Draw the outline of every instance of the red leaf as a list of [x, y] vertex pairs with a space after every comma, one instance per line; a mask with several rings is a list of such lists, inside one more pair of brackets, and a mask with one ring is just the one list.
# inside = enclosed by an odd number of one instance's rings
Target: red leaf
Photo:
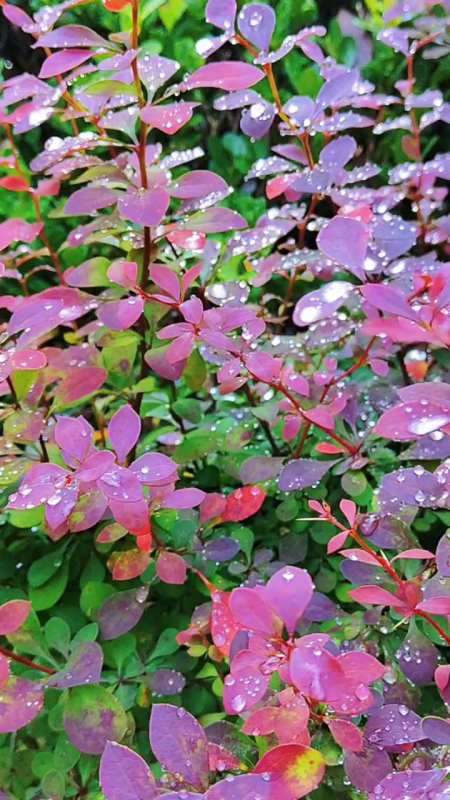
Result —
[[266, 496], [266, 492], [257, 486], [246, 486], [233, 491], [226, 499], [226, 507], [221, 519], [225, 522], [236, 522], [244, 520], [258, 512], [262, 505]]

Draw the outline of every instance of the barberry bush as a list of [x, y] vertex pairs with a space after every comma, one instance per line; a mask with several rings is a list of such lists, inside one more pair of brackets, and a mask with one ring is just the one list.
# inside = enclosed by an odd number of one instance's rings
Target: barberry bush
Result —
[[445, 181], [450, 172], [444, 141], [450, 110], [443, 93], [449, 73], [447, 0], [369, 0], [356, 16], [342, 7], [336, 17], [310, 0], [238, 4], [233, 0], [71, 0], [26, 8], [1, 0], [4, 26], [27, 43], [30, 72], [4, 73], [0, 103], [1, 393], [0, 800], [274, 800], [367, 798], [371, 800], [440, 800], [450, 797], [450, 667], [446, 662], [450, 612], [450, 281]]

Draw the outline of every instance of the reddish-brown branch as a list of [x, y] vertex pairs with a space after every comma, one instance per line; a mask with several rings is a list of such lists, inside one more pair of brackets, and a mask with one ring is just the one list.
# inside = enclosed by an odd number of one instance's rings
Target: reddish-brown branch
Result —
[[444, 640], [450, 646], [450, 638], [438, 622], [433, 619], [428, 613], [420, 610], [415, 610], [415, 615], [420, 617], [427, 621], [439, 634]]
[[55, 669], [39, 664], [25, 657], [8, 650], [0, 646], [0, 654], [5, 657], [30, 668], [52, 675], [56, 673]]

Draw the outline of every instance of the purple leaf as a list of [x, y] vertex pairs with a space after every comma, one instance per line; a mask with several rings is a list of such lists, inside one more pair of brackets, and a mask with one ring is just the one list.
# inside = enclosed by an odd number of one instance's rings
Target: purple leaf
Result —
[[142, 586], [138, 589], [134, 589], [116, 594], [106, 600], [101, 607], [97, 614], [96, 619], [100, 627], [100, 632], [103, 639], [108, 640], [116, 639], [134, 628], [140, 620], [146, 608], [145, 602], [148, 595], [148, 589]]
[[145, 226], [154, 226], [159, 224], [165, 215], [169, 205], [170, 199], [166, 190], [162, 188], [154, 188], [154, 189], [135, 191], [130, 190], [119, 198], [118, 203], [118, 209], [120, 216], [135, 223], [135, 224]]
[[181, 86], [184, 91], [196, 88], [215, 88], [230, 91], [234, 91], [248, 88], [259, 82], [264, 77], [264, 73], [258, 68], [244, 62], [230, 61], [209, 63], [199, 68], [186, 79]]
[[422, 722], [422, 729], [424, 737], [438, 744], [445, 745], [450, 745], [450, 724], [448, 720], [432, 716], [426, 716]]
[[392, 769], [392, 764], [388, 754], [383, 750], [369, 746], [361, 753], [346, 752], [344, 763], [346, 773], [353, 785], [358, 789], [365, 792], [370, 792], [382, 781], [384, 777], [390, 773]]
[[95, 642], [84, 642], [79, 645], [71, 655], [64, 669], [49, 678], [47, 685], [54, 688], [65, 689], [81, 685], [98, 683], [100, 679], [103, 662], [103, 653], [101, 647]]
[[65, 706], [64, 717], [64, 728], [72, 744], [83, 753], [96, 754], [101, 754], [109, 740], [117, 741], [123, 737], [128, 727], [127, 717], [125, 711], [117, 698], [108, 691], [100, 686], [80, 686], [71, 689]]
[[317, 461], [313, 459], [300, 458], [290, 461], [282, 470], [279, 478], [278, 485], [280, 490], [288, 492], [293, 491], [299, 491], [320, 482], [323, 477], [330, 469], [334, 465], [335, 461]]
[[150, 682], [151, 690], [155, 695], [164, 696], [180, 694], [186, 684], [186, 680], [182, 673], [175, 671], [176, 670], [161, 668], [150, 675]]
[[384, 218], [377, 220], [373, 226], [372, 231], [376, 246], [383, 252], [383, 256], [392, 259], [396, 258], [403, 254], [415, 245], [418, 233], [416, 226], [403, 220], [399, 217], [391, 216], [389, 220]]
[[260, 800], [275, 800], [272, 787], [267, 779], [266, 773], [261, 774], [252, 774], [233, 776], [229, 776], [223, 780], [218, 782], [208, 790], [205, 796], [205, 800], [256, 800], [257, 797]]
[[450, 532], [448, 531], [440, 538], [436, 551], [436, 564], [440, 575], [444, 577], [450, 577]]
[[138, 55], [137, 64], [138, 62], [139, 75], [147, 90], [148, 96], [153, 96], [158, 89], [171, 78], [180, 67], [179, 62], [158, 55], [150, 54]]
[[272, 479], [278, 476], [283, 463], [283, 459], [269, 456], [257, 456], [246, 460], [240, 470], [240, 479], [245, 484], [256, 483]]
[[206, 8], [206, 21], [211, 24], [226, 31], [231, 31], [233, 27], [236, 14], [236, 0], [208, 0]]
[[410, 624], [410, 628], [408, 633], [396, 654], [400, 666], [405, 676], [413, 683], [417, 686], [424, 686], [433, 682], [434, 672], [438, 665], [438, 650], [428, 638], [420, 632], [413, 619]]
[[275, 108], [273, 103], [267, 102], [262, 99], [256, 103], [252, 104], [248, 110], [243, 111], [240, 123], [241, 130], [252, 139], [258, 140], [264, 137], [270, 128], [275, 115]]
[[369, 241], [369, 231], [367, 225], [355, 219], [336, 216], [320, 231], [317, 240], [318, 248], [328, 257], [348, 268], [358, 270], [363, 268]]
[[199, 212], [190, 217], [186, 224], [186, 229], [208, 233], [219, 233], [237, 229], [247, 228], [247, 224], [244, 218], [239, 214], [231, 209], [215, 207], [202, 212]]
[[8, 680], [0, 685], [0, 733], [12, 733], [29, 724], [39, 713], [43, 707], [44, 697], [41, 687], [37, 684], [23, 678], [11, 677]]
[[388, 704], [374, 711], [369, 717], [364, 733], [367, 740], [372, 744], [378, 747], [389, 747], [396, 748], [401, 752], [403, 744], [416, 742], [421, 740], [425, 737], [422, 731], [422, 720], [416, 713], [403, 704]]
[[263, 51], [267, 51], [270, 45], [276, 22], [276, 15], [272, 8], [268, 5], [257, 3], [248, 3], [243, 7], [238, 16], [238, 21], [239, 29], [242, 35], [259, 49]]
[[68, 71], [75, 68], [91, 58], [91, 54], [89, 51], [77, 49], [71, 49], [69, 50], [63, 50], [47, 57], [40, 70], [39, 77], [44, 78], [50, 78]]
[[66, 25], [44, 34], [33, 47], [60, 48], [75, 48], [84, 47], [103, 48], [116, 50], [118, 46], [105, 39], [88, 27], [81, 25]]
[[65, 206], [65, 213], [71, 215], [80, 215], [91, 214], [102, 208], [112, 205], [117, 201], [117, 194], [113, 191], [105, 187], [87, 187], [78, 190], [70, 197]]
[[182, 199], [193, 199], [202, 198], [214, 192], [223, 193], [228, 191], [228, 186], [222, 178], [209, 170], [194, 170], [183, 175], [170, 186], [170, 195]]
[[139, 415], [135, 412], [131, 405], [127, 404], [119, 409], [113, 416], [110, 421], [108, 428], [108, 434], [112, 445], [117, 455], [119, 462], [125, 461], [127, 455], [138, 441], [141, 429], [141, 423]]
[[172, 773], [179, 773], [187, 784], [202, 791], [208, 787], [208, 753], [206, 736], [203, 729], [194, 717], [184, 709], [168, 704], [153, 705], [150, 722], [150, 744], [155, 755], [165, 770]]
[[448, 785], [446, 781], [447, 770], [435, 768], [431, 770], [402, 770], [396, 773], [392, 772], [374, 788], [374, 792], [370, 800], [378, 798], [382, 800], [405, 800], [408, 796], [413, 800], [424, 800], [428, 798], [432, 800], [445, 800], [447, 794], [446, 789]]
[[295, 306], [293, 314], [293, 321], [297, 326], [302, 327], [330, 317], [345, 303], [347, 299], [355, 289], [354, 285], [344, 281], [331, 281], [318, 290], [311, 292], [300, 299]]
[[202, 553], [206, 559], [216, 562], [223, 562], [231, 560], [240, 551], [240, 545], [237, 540], [224, 537], [207, 542], [202, 552]]
[[153, 800], [157, 794], [156, 784], [150, 769], [142, 757], [129, 748], [112, 741], [108, 741], [101, 757], [99, 775], [100, 785], [106, 800]]
[[379, 493], [379, 502], [381, 510], [387, 513], [398, 514], [399, 505], [409, 505], [419, 507], [441, 507], [445, 508], [449, 506], [448, 493], [446, 489], [446, 480], [443, 474], [442, 481], [419, 465], [412, 468], [401, 469], [384, 476]]

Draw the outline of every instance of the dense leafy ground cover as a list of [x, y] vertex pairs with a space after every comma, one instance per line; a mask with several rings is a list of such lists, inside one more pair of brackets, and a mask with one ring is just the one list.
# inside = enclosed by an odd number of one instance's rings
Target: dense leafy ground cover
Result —
[[295, 0], [235, 6], [234, 0], [103, 0], [66, 0], [61, 5], [20, 7], [1, 1], [4, 20], [17, 47], [4, 65], [1, 101], [1, 379], [0, 698], [0, 800], [154, 800], [278, 800], [350, 798], [377, 800], [441, 800], [448, 797], [450, 670], [445, 658], [450, 635], [449, 367], [450, 307], [445, 180], [450, 169], [443, 142], [450, 111], [442, 92], [450, 73], [445, 37], [445, 5], [428, 0], [400, 0], [396, 5], [370, 0], [356, 19], [346, 7]]

